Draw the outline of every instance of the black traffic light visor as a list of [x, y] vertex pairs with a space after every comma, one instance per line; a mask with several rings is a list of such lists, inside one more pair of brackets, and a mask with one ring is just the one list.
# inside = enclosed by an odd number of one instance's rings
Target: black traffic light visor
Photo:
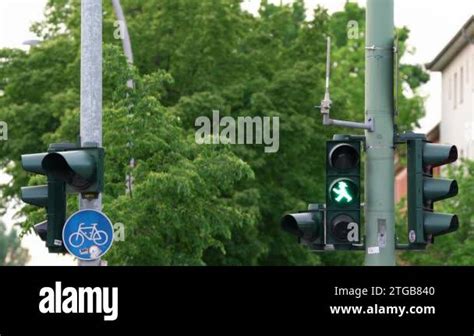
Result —
[[47, 233], [48, 221], [44, 221], [40, 223], [35, 225], [34, 225], [33, 229], [35, 233], [39, 236], [42, 241], [46, 242], [47, 240]]
[[424, 177], [423, 181], [423, 191], [424, 201], [430, 200], [428, 201], [434, 202], [453, 197], [457, 195], [459, 190], [458, 185], [456, 180], [444, 179], [437, 179]]
[[320, 237], [322, 232], [320, 227], [321, 219], [318, 215], [319, 211], [309, 211], [307, 212], [303, 212], [291, 214], [284, 216], [281, 221], [281, 225], [283, 230], [296, 236], [297, 237], [309, 242], [314, 241]]
[[47, 207], [48, 197], [48, 185], [44, 185], [40, 186], [21, 187], [21, 198], [25, 203], [33, 205], [40, 207]]
[[42, 160], [42, 166], [45, 171], [52, 176], [70, 185], [79, 190], [84, 190], [91, 186], [93, 182], [96, 166], [94, 157], [82, 151], [71, 151], [67, 152], [51, 153]]
[[425, 234], [431, 235], [433, 236], [437, 236], [453, 232], [458, 230], [459, 226], [459, 220], [457, 215], [438, 213], [424, 212], [424, 224]]
[[48, 153], [40, 153], [36, 154], [26, 154], [21, 156], [21, 161], [23, 169], [26, 171], [43, 175], [46, 173], [43, 168], [41, 163], [44, 158]]
[[321, 234], [319, 224], [321, 224], [321, 220], [317, 218], [317, 214], [320, 211], [315, 211], [311, 212], [303, 212], [299, 213], [289, 214], [283, 217], [281, 223], [283, 230], [300, 238], [306, 241], [311, 242], [317, 239]]
[[300, 229], [296, 220], [294, 216], [292, 215], [286, 215], [282, 218], [281, 223], [281, 225], [284, 231], [285, 231], [298, 237], [299, 238], [301, 238], [304, 234], [301, 229]]
[[423, 150], [423, 164], [433, 167], [441, 166], [447, 164], [457, 161], [458, 157], [458, 151], [456, 146], [452, 145], [445, 145], [439, 144], [425, 143]]

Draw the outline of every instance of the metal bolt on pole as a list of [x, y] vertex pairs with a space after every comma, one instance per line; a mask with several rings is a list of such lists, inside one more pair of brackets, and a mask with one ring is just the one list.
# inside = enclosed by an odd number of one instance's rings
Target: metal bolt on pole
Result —
[[[81, 0], [81, 92], [80, 131], [81, 145], [94, 144], [98, 146], [102, 146], [102, 19], [102, 0]], [[79, 195], [79, 204], [81, 210], [85, 209], [102, 210], [102, 199], [100, 193], [96, 199], [84, 199]], [[78, 266], [101, 266], [103, 262], [99, 259], [92, 261], [79, 261]]]
[[373, 132], [365, 131], [367, 158], [365, 176], [365, 204], [366, 244], [365, 265], [372, 266], [395, 266], [395, 232], [394, 209], [394, 131], [393, 127], [394, 107], [393, 81], [394, 11], [394, 0], [367, 0], [366, 27], [366, 65], [365, 88], [365, 101], [366, 119], [370, 118], [375, 121], [375, 128]]

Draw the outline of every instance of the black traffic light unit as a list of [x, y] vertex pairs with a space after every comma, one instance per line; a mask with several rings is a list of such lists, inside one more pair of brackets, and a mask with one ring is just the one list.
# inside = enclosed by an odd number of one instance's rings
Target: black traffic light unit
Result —
[[326, 151], [326, 240], [326, 244], [333, 245], [337, 249], [350, 249], [353, 244], [359, 244], [361, 240], [361, 219], [360, 210], [361, 178], [360, 174], [361, 164], [361, 144], [362, 140], [346, 136], [335, 136], [333, 140], [327, 142]]
[[62, 232], [66, 217], [66, 193], [80, 193], [85, 197], [95, 197], [103, 191], [104, 177], [104, 148], [90, 146], [81, 148], [76, 145], [67, 143], [50, 145], [47, 153], [28, 154], [21, 157], [23, 169], [29, 172], [47, 176], [48, 185], [21, 188], [21, 199], [26, 203], [36, 206], [46, 208], [47, 214], [47, 220], [35, 225], [34, 230], [46, 244], [50, 253], [66, 253], [62, 240]]
[[284, 230], [298, 237], [300, 243], [306, 245], [315, 251], [328, 250], [332, 248], [340, 250], [347, 250], [358, 249], [361, 239], [360, 234], [361, 230], [360, 201], [361, 185], [360, 181], [361, 155], [361, 145], [363, 138], [354, 136], [336, 135], [333, 140], [327, 141], [326, 154], [326, 204], [310, 204], [307, 211], [285, 215], [282, 219], [281, 224]]
[[21, 160], [23, 169], [28, 172], [34, 173], [47, 176], [47, 185], [24, 187], [21, 188], [21, 198], [25, 203], [40, 207], [46, 208], [47, 218], [46, 220], [34, 226], [34, 231], [42, 240], [46, 242], [46, 246], [50, 253], [65, 253], [66, 251], [62, 242], [62, 230], [66, 217], [66, 187], [64, 182], [59, 181], [48, 173], [44, 168], [42, 163], [45, 157], [56, 149], [52, 144], [49, 149], [48, 153], [42, 153], [22, 155]]
[[411, 249], [425, 248], [427, 244], [434, 242], [434, 237], [455, 231], [458, 229], [459, 224], [457, 215], [451, 214], [447, 214], [434, 212], [434, 202], [456, 196], [458, 193], [458, 186], [455, 180], [437, 178], [433, 178], [433, 168], [452, 163], [457, 160], [458, 154], [456, 146], [450, 145], [433, 144], [427, 141], [425, 136], [420, 134], [412, 134], [407, 141], [408, 160], [407, 164], [408, 174], [408, 236]]
[[311, 249], [316, 251], [319, 250], [324, 250], [325, 244], [325, 213], [323, 204], [310, 204], [308, 207], [308, 211], [290, 214], [285, 215], [282, 219], [281, 223], [283, 230], [297, 237], [299, 243], [307, 246]]

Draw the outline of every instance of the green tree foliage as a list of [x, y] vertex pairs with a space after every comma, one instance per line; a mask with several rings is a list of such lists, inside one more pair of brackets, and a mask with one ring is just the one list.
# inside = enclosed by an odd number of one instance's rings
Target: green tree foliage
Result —
[[[298, 0], [289, 5], [274, 5], [263, 0], [257, 17], [241, 10], [241, 0], [122, 0], [130, 31], [135, 55], [135, 67], [128, 67], [121, 53], [121, 41], [114, 39], [115, 19], [110, 4], [104, 1], [104, 142], [107, 152], [104, 208], [114, 222], [123, 222], [126, 228], [125, 241], [117, 243], [108, 257], [112, 264], [213, 265], [276, 265], [361, 264], [361, 255], [340, 253], [317, 256], [308, 252], [280, 229], [279, 220], [284, 211], [305, 209], [308, 203], [324, 200], [325, 141], [334, 134], [354, 131], [323, 127], [316, 106], [323, 97], [324, 87], [326, 36], [334, 37], [332, 91], [334, 117], [362, 120], [364, 113], [364, 9], [348, 2], [343, 11], [330, 15], [322, 8], [317, 8], [308, 20], [303, 0]], [[7, 172], [16, 178], [6, 189], [7, 197], [16, 197], [20, 186], [28, 183], [28, 179], [17, 163], [22, 153], [44, 151], [48, 143], [65, 139], [74, 140], [78, 136], [80, 11], [78, 0], [49, 0], [46, 20], [33, 26], [33, 30], [46, 41], [26, 53], [15, 50], [0, 50], [0, 87], [6, 92], [0, 99], [0, 119], [9, 122], [11, 140], [0, 145], [0, 153], [4, 163], [11, 163]], [[219, 110], [222, 116], [280, 117], [280, 145], [278, 153], [265, 155], [263, 146], [196, 145], [194, 140], [195, 120], [198, 116], [211, 116], [213, 110]], [[399, 129], [412, 129], [423, 113], [422, 100], [415, 91], [428, 78], [420, 67], [404, 65], [401, 69]], [[135, 188], [132, 197], [125, 194], [125, 176], [130, 169], [128, 162], [133, 156], [138, 164], [133, 171]], [[352, 20], [359, 24], [359, 38], [347, 39], [347, 23]], [[29, 228], [43, 212], [30, 210], [25, 227]], [[409, 32], [402, 28], [399, 35], [401, 57]], [[124, 84], [130, 77], [136, 81], [136, 88], [130, 91]]]
[[22, 247], [21, 248], [21, 243], [18, 238], [17, 231], [13, 229], [8, 233], [7, 233], [5, 224], [0, 220], [0, 266], [21, 266], [26, 264], [29, 259], [28, 250]]

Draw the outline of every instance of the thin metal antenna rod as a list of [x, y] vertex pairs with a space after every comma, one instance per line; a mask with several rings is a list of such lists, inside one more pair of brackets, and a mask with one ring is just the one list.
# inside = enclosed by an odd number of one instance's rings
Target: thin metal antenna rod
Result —
[[326, 92], [327, 93], [329, 94], [330, 76], [330, 62], [331, 44], [331, 38], [329, 37], [327, 37], [327, 50], [326, 69], [326, 82], [325, 86]]
[[365, 129], [374, 132], [374, 121], [372, 117], [368, 118], [366, 122], [363, 123], [359, 122], [348, 121], [332, 119], [330, 117], [330, 111], [332, 102], [330, 98], [329, 85], [330, 87], [331, 61], [331, 38], [327, 36], [327, 48], [326, 71], [325, 94], [320, 106], [317, 106], [320, 110], [323, 117], [323, 125], [331, 125], [359, 129]]

